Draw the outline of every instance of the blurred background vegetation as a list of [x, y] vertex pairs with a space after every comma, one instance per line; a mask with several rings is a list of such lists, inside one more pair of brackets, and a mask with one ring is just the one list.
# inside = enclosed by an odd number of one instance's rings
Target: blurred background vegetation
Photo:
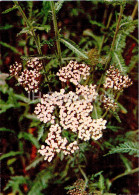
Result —
[[[138, 124], [137, 99], [138, 95], [137, 86], [137, 64], [138, 58], [137, 54], [138, 36], [138, 28], [128, 29], [133, 25], [127, 25], [124, 30], [127, 34], [124, 41], [125, 45], [121, 46], [121, 53], [127, 67], [129, 67], [130, 76], [134, 84], [124, 91], [123, 95], [119, 99], [119, 103], [120, 109], [119, 113], [120, 121], [113, 116], [110, 118], [103, 136], [100, 140], [82, 144], [82, 149], [78, 157], [75, 156], [69, 159], [63, 159], [58, 156], [52, 163], [46, 163], [43, 159], [37, 152], [47, 135], [47, 125], [44, 126], [33, 113], [38, 99], [34, 100], [29, 100], [28, 95], [21, 86], [18, 85], [17, 80], [13, 77], [9, 77], [9, 68], [15, 61], [20, 62], [25, 66], [26, 60], [31, 56], [43, 57], [46, 67], [47, 82], [42, 82], [41, 89], [41, 93], [47, 93], [50, 86], [53, 91], [58, 91], [61, 85], [56, 76], [59, 66], [59, 62], [57, 58], [55, 39], [50, 3], [47, 1], [25, 1], [19, 3], [39, 38], [42, 54], [38, 56], [38, 52], [32, 36], [21, 15], [18, 9], [9, 10], [15, 5], [11, 0], [7, 2], [0, 2], [1, 15], [0, 19], [1, 27], [0, 26], [1, 38], [0, 42], [1, 48], [1, 58], [0, 63], [1, 67], [0, 82], [0, 91], [1, 95], [0, 106], [0, 122], [1, 144], [2, 148], [1, 153], [1, 182], [2, 194], [20, 194], [39, 195], [43, 194], [56, 195], [63, 195], [67, 193], [67, 186], [72, 186], [75, 181], [80, 178], [84, 179], [78, 165], [79, 163], [88, 177], [88, 194], [138, 194], [138, 176], [137, 172], [138, 162], [136, 155], [132, 152], [124, 151], [125, 153], [106, 155], [110, 149], [126, 142], [131, 144], [137, 142], [138, 132]], [[88, 63], [94, 67], [96, 81], [103, 72], [103, 67], [112, 42], [117, 20], [119, 15], [119, 9], [120, 5], [119, 0], [114, 4], [104, 1], [63, 1], [55, 6], [59, 32], [62, 40], [73, 40], [68, 43], [74, 43], [75, 48], [80, 47], [89, 57], [89, 52], [93, 52], [91, 59]], [[78, 52], [74, 52], [68, 45], [61, 41], [62, 59], [62, 65], [66, 65], [70, 59], [74, 59], [82, 61], [82, 57], [78, 56]], [[123, 18], [128, 22], [127, 18], [132, 16], [135, 21], [138, 18], [136, 10], [137, 1], [127, 1], [124, 10]], [[95, 51], [99, 51], [103, 57], [100, 64], [97, 60], [98, 53]]]

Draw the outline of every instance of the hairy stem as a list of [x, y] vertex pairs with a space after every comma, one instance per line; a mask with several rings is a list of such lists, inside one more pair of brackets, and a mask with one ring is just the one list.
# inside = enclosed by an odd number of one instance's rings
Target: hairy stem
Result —
[[61, 54], [61, 50], [59, 38], [59, 33], [57, 23], [55, 10], [55, 6], [53, 1], [50, 2], [50, 3], [52, 11], [52, 15], [54, 27], [55, 33], [56, 43], [58, 55], [58, 57], [60, 65], [61, 66], [62, 59]]

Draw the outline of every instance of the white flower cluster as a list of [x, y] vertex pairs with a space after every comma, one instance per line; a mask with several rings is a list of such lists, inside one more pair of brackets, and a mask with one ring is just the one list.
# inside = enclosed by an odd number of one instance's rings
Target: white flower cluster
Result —
[[112, 109], [114, 112], [118, 106], [116, 102], [114, 102], [114, 99], [112, 99], [109, 97], [104, 96], [103, 99], [103, 103], [106, 110], [108, 110]]
[[59, 75], [59, 79], [63, 82], [65, 82], [69, 81], [73, 83], [74, 85], [78, 85], [81, 79], [84, 79], [85, 80], [90, 73], [89, 74], [90, 67], [86, 66], [88, 65], [83, 64], [79, 64], [75, 61], [70, 61], [68, 65], [66, 67], [62, 67], [57, 74], [58, 77]]
[[68, 144], [67, 138], [62, 138], [61, 135], [62, 130], [67, 130], [67, 131], [75, 133], [80, 140], [87, 141], [91, 139], [98, 140], [102, 135], [102, 130], [106, 128], [106, 120], [101, 119], [92, 119], [90, 115], [93, 109], [92, 101], [94, 101], [98, 94], [96, 91], [96, 85], [84, 86], [79, 84], [81, 79], [86, 79], [86, 76], [89, 75], [89, 67], [84, 64], [79, 64], [76, 62], [71, 61], [67, 66], [62, 68], [57, 74], [59, 76], [60, 80], [64, 82], [68, 81], [73, 82], [76, 86], [76, 92], [71, 91], [66, 94], [64, 89], [61, 89], [60, 92], [55, 92], [50, 94], [42, 95], [41, 102], [37, 104], [34, 112], [41, 121], [45, 123], [49, 122], [51, 123], [50, 132], [46, 141], [47, 146], [42, 145], [41, 149], [39, 151], [44, 157], [45, 155], [45, 160], [51, 161], [55, 154], [63, 151], [64, 155], [74, 153], [75, 150], [79, 149], [76, 141], [72, 143]]
[[17, 76], [18, 82], [23, 86], [25, 90], [29, 92], [30, 91], [38, 92], [38, 87], [40, 82], [41, 76], [40, 72], [39, 72], [42, 68], [42, 63], [38, 61], [40, 60], [37, 58], [32, 58], [31, 60], [27, 61], [27, 69], [26, 69], [22, 72], [21, 73], [22, 65], [21, 63], [14, 62], [16, 63], [10, 66], [10, 71], [11, 75]]
[[92, 85], [88, 86], [89, 85], [84, 86], [82, 85], [78, 85], [76, 89], [76, 93], [79, 95], [81, 95], [85, 98], [84, 99], [89, 101], [90, 102], [91, 102], [96, 99], [96, 98], [98, 94], [96, 91], [96, 85]]
[[115, 90], [123, 90], [121, 89], [126, 88], [130, 86], [131, 84], [132, 86], [132, 82], [131, 79], [127, 76], [129, 75], [124, 76], [120, 74], [122, 73], [117, 69], [114, 68], [114, 66], [110, 66], [109, 70], [107, 70], [106, 75], [105, 83], [104, 84], [104, 88], [113, 88]]
[[[63, 89], [62, 88], [60, 92], [55, 92], [51, 94], [47, 94], [42, 97], [44, 98], [41, 98], [41, 103], [38, 103], [34, 111], [37, 116], [41, 121], [45, 123], [50, 122], [51, 124], [55, 124], [55, 116], [53, 116], [54, 109], [55, 109], [57, 105], [59, 108], [59, 124], [64, 128], [62, 129], [70, 130], [73, 132], [77, 133], [78, 137], [83, 140], [86, 141], [92, 138], [96, 140], [100, 138], [102, 136], [102, 132], [101, 131], [107, 127], [105, 127], [106, 121], [101, 119], [94, 119], [94, 120], [90, 117], [90, 113], [93, 109], [92, 103], [91, 105], [92, 100], [95, 100], [97, 93], [96, 94], [95, 89], [92, 85], [90, 92], [95, 95], [94, 96], [94, 97], [89, 94], [86, 93], [86, 90], [85, 93], [85, 97], [87, 98], [89, 95], [88, 99], [84, 98], [82, 90], [79, 92], [82, 92], [82, 98], [80, 98], [80, 96], [74, 92], [70, 91], [69, 93], [65, 94], [64, 95], [65, 90]], [[89, 87], [87, 87], [87, 90], [89, 90]]]
[[63, 151], [64, 156], [65, 155], [68, 155], [73, 153], [80, 148], [78, 147], [77, 142], [78, 141], [75, 141], [69, 144], [68, 143], [67, 139], [64, 137], [63, 139], [61, 136], [61, 127], [57, 124], [53, 125], [51, 125], [50, 130], [49, 134], [48, 132], [48, 137], [45, 141], [45, 142], [47, 145], [48, 146], [42, 145], [40, 150], [38, 151], [43, 157], [44, 155], [44, 160], [47, 160], [49, 162], [52, 160], [55, 155], [55, 153], [59, 153], [59, 152]]
[[64, 94], [65, 90], [63, 89], [61, 89], [60, 92], [55, 92], [51, 94], [47, 94], [43, 95], [43, 97], [41, 99], [41, 103], [38, 103], [36, 107], [35, 106], [35, 110], [34, 112], [40, 120], [41, 121], [45, 123], [50, 122], [52, 123], [50, 124], [54, 124], [55, 122], [55, 116], [52, 115], [53, 112], [57, 105], [58, 107], [62, 106], [63, 102], [65, 99], [66, 98]]
[[17, 62], [14, 63], [16, 64], [10, 65], [10, 70], [9, 70], [11, 75], [14, 76], [18, 76], [21, 72], [22, 68], [22, 64]]
[[32, 91], [37, 92], [38, 90], [38, 86], [40, 81], [41, 75], [37, 70], [29, 70], [25, 69], [18, 78], [18, 82], [23, 86], [26, 91]]

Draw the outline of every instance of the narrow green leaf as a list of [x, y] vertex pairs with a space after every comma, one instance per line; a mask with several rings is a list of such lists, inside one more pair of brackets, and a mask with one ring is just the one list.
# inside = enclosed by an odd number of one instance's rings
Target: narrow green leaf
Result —
[[37, 140], [39, 141], [43, 135], [44, 133], [44, 126], [41, 126], [38, 131], [38, 136]]
[[14, 6], [10, 8], [5, 10], [5, 11], [2, 12], [2, 14], [6, 14], [18, 8], [17, 7], [15, 4]]
[[81, 50], [73, 41], [61, 38], [60, 37], [60, 41], [71, 50], [79, 56], [84, 58], [87, 59], [88, 59], [87, 55], [84, 54]]
[[7, 132], [15, 133], [13, 130], [5, 128], [6, 127], [2, 127], [1, 126], [0, 131]]
[[0, 157], [0, 160], [2, 160], [6, 158], [13, 157], [14, 156], [23, 154], [23, 152], [19, 152], [18, 150], [18, 152], [12, 151], [11, 152], [4, 154]]
[[31, 169], [36, 167], [40, 162], [44, 160], [44, 158], [42, 157], [38, 157], [40, 158], [35, 159], [31, 164], [26, 167], [26, 169], [27, 171]]
[[0, 43], [1, 45], [10, 49], [14, 52], [20, 55], [22, 54], [14, 47], [4, 42], [0, 41]]
[[6, 26], [0, 26], [0, 30], [8, 30], [14, 27], [12, 26], [14, 25], [7, 24], [4, 25]]
[[39, 148], [40, 146], [37, 140], [32, 134], [25, 132], [20, 132], [18, 136], [19, 139], [23, 138], [24, 139], [30, 141], [34, 146], [35, 144], [36, 148]]

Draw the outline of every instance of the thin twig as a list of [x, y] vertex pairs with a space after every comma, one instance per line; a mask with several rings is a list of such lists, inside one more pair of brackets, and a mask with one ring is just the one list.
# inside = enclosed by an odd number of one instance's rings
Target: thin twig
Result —
[[125, 172], [117, 176], [112, 179], [111, 178], [111, 182], [112, 182], [118, 179], [119, 178], [123, 177], [124, 176], [129, 175], [135, 173], [139, 171], [139, 167], [137, 168], [130, 170], [132, 171]]
[[135, 16], [138, 9], [138, 1], [135, 6], [131, 16], [132, 18], [133, 20]]
[[53, 1], [50, 2], [50, 3], [52, 11], [52, 15], [54, 27], [55, 33], [56, 42], [58, 55], [60, 66], [61, 66], [62, 59], [61, 54], [61, 50], [59, 38], [59, 34], [57, 22], [55, 10], [55, 5]]

